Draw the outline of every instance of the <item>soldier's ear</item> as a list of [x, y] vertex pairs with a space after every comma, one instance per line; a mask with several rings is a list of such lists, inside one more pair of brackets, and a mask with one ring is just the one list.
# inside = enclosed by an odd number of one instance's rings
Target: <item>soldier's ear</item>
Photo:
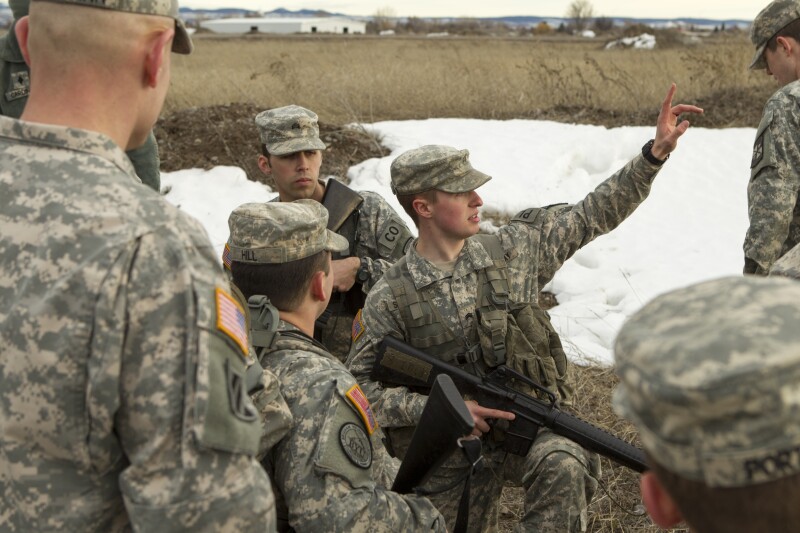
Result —
[[172, 43], [175, 32], [174, 27], [158, 31], [149, 41], [147, 45], [147, 53], [145, 63], [145, 81], [149, 87], [154, 88], [160, 83], [164, 83], [163, 69], [165, 54], [171, 53]]
[[412, 202], [412, 207], [418, 215], [420, 219], [424, 218], [428, 219], [432, 217], [432, 213], [431, 204], [428, 200], [422, 197], [416, 197]]
[[330, 298], [330, 294], [327, 291], [326, 280], [327, 282], [327, 276], [332, 276], [333, 273], [326, 274], [322, 271], [316, 271], [312, 277], [309, 289], [314, 300], [315, 301], [326, 301]]
[[270, 163], [269, 158], [262, 154], [258, 156], [257, 163], [260, 170], [266, 175], [271, 175], [271, 167]]
[[29, 16], [26, 15], [18, 20], [15, 26], [15, 31], [21, 52], [26, 63], [30, 66], [28, 45], [29, 25]]
[[640, 488], [643, 502], [654, 523], [665, 529], [670, 529], [683, 521], [683, 516], [674, 501], [665, 489], [653, 472], [648, 471], [642, 474], [640, 481]]
[[781, 48], [788, 56], [792, 51], [797, 49], [799, 43], [791, 37], [780, 36], [776, 38], [777, 46]]

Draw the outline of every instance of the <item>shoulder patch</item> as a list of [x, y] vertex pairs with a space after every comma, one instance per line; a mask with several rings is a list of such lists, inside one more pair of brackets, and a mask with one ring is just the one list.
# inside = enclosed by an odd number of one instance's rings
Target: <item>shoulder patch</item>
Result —
[[217, 317], [217, 329], [227, 335], [241, 350], [243, 358], [246, 358], [248, 351], [248, 340], [245, 313], [241, 306], [233, 297], [220, 287], [217, 287], [215, 296]]
[[12, 101], [28, 96], [30, 92], [30, 81], [29, 74], [27, 67], [11, 74], [11, 85], [9, 89], [5, 94], [6, 101]]
[[346, 396], [350, 401], [359, 413], [370, 435], [372, 435], [377, 428], [378, 424], [375, 418], [368, 400], [359, 385], [355, 384], [346, 392]]
[[223, 266], [226, 270], [231, 271], [231, 256], [230, 245], [226, 242], [223, 252], [222, 256], [222, 260]]
[[363, 469], [368, 469], [372, 463], [372, 451], [370, 439], [362, 428], [356, 424], [352, 423], [344, 423], [339, 430], [339, 441], [346, 456], [353, 464]]
[[520, 212], [514, 216], [511, 220], [511, 222], [519, 221], [528, 224], [533, 224], [537, 222], [543, 209], [541, 208], [530, 208]]
[[353, 344], [357, 341], [364, 332], [365, 329], [363, 324], [362, 317], [362, 309], [359, 309], [353, 321], [351, 335]]
[[751, 169], [755, 167], [760, 163], [763, 158], [764, 152], [764, 134], [763, 131], [757, 139], [754, 144], [751, 162]]
[[378, 244], [390, 251], [398, 250], [398, 257], [405, 251], [406, 245], [411, 236], [403, 223], [397, 219], [391, 217], [383, 227], [378, 237]]

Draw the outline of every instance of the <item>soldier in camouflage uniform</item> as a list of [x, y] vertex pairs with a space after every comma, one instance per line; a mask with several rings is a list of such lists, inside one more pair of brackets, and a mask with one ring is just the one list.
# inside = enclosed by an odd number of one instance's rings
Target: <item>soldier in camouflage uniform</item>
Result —
[[744, 240], [745, 274], [766, 275], [775, 261], [800, 241], [800, 116], [800, 9], [800, 4], [795, 0], [775, 0], [760, 12], [751, 26], [751, 40], [757, 48], [749, 69], [763, 69], [782, 86], [767, 102], [757, 132], [752, 155], [750, 180], [748, 185], [749, 227]]
[[263, 462], [276, 487], [279, 531], [351, 531], [356, 532], [445, 531], [444, 520], [429, 500], [415, 496], [403, 496], [386, 490], [396, 473], [396, 468], [385, 450], [369, 403], [346, 368], [312, 337], [315, 320], [325, 309], [331, 296], [333, 284], [331, 253], [348, 249], [346, 238], [326, 229], [328, 214], [323, 206], [309, 198], [292, 202], [244, 204], [233, 211], [229, 219], [233, 280], [248, 299], [258, 295], [266, 296], [279, 311], [276, 340], [260, 341], [263, 332], [253, 329], [253, 343], [262, 366], [276, 375], [293, 417], [292, 432], [271, 449]]
[[[311, 111], [296, 105], [292, 105], [261, 112], [254, 118], [259, 130], [262, 153], [258, 159], [258, 164], [263, 173], [273, 179], [278, 195], [274, 201], [289, 202], [303, 198], [310, 198], [324, 204], [331, 212], [338, 211], [337, 203], [328, 193], [335, 185], [337, 191], [344, 191], [360, 203], [334, 231], [348, 239], [351, 245], [347, 250], [334, 255], [335, 294], [329, 307], [317, 323], [316, 336], [340, 361], [346, 360], [350, 347], [350, 330], [356, 313], [362, 306], [366, 294], [390, 264], [402, 257], [412, 235], [405, 224], [380, 195], [367, 191], [354, 192], [340, 183], [324, 182], [318, 178], [323, 152], [327, 148], [319, 137], [318, 116]], [[223, 263], [228, 265], [229, 261], [223, 256]]]
[[[30, 0], [9, 0], [9, 6], [12, 10], [15, 21], [7, 34], [0, 38], [0, 103], [0, 115], [19, 119], [23, 111], [30, 89], [29, 69], [21, 53], [14, 28], [17, 20], [26, 15], [29, 8]], [[146, 185], [156, 191], [160, 191], [160, 163], [157, 143], [152, 130], [141, 147], [131, 149], [126, 152], [132, 163], [139, 179]]]
[[[518, 214], [494, 236], [477, 235], [481, 200], [474, 190], [491, 178], [471, 167], [467, 151], [441, 146], [428, 146], [403, 153], [391, 166], [393, 191], [419, 228], [419, 239], [411, 246], [403, 259], [391, 267], [369, 294], [363, 310], [353, 327], [354, 343], [348, 365], [370, 399], [396, 453], [402, 456], [427, 397], [404, 388], [373, 381], [370, 377], [378, 342], [386, 336], [395, 336], [416, 347], [475, 372], [485, 371], [488, 361], [500, 357], [481, 341], [476, 356], [477, 332], [489, 318], [485, 310], [484, 286], [501, 287], [506, 302], [536, 305], [539, 290], [577, 249], [619, 225], [646, 197], [655, 176], [689, 123], [676, 124], [678, 114], [701, 111], [698, 107], [681, 105], [672, 107], [673, 85], [662, 106], [655, 139], [644, 145], [643, 152], [576, 205], [545, 209], [528, 209]], [[577, 444], [542, 429], [527, 457], [507, 456], [501, 448], [502, 435], [487, 426], [485, 407], [467, 401], [477, 427], [487, 433], [484, 442], [486, 468], [478, 473], [473, 485], [469, 523], [471, 531], [496, 529], [500, 494], [506, 478], [526, 488], [526, 506], [518, 530], [563, 532], [585, 530], [587, 522], [587, 505], [596, 484], [589, 471], [596, 470], [596, 455], [585, 453]], [[440, 469], [431, 485], [441, 487], [463, 475], [469, 465], [459, 453]], [[455, 516], [460, 486], [431, 498], [450, 523]], [[403, 280], [399, 291], [394, 280]]]
[[[170, 51], [190, 53], [192, 46], [173, 0], [107, 0], [100, 9], [94, 0], [36, 0], [16, 26], [21, 50], [31, 64], [33, 85], [22, 119], [0, 118], [0, 385], [0, 529], [14, 531], [274, 531], [275, 509], [269, 480], [255, 458], [262, 432], [256, 409], [240, 385], [244, 373], [247, 335], [203, 227], [141, 184], [121, 147], [141, 144], [159, 112], [169, 81]], [[92, 103], [73, 114], [75, 98], [85, 98]], [[125, 111], [108, 104], [129, 101]]]
[[621, 380], [614, 396], [615, 410], [636, 424], [652, 469], [641, 478], [642, 498], [654, 521], [663, 528], [672, 528], [684, 519], [694, 532], [751, 532], [792, 533], [800, 531], [800, 405], [800, 285], [791, 280], [732, 277], [697, 284], [656, 298], [624, 323], [615, 343], [616, 371]]

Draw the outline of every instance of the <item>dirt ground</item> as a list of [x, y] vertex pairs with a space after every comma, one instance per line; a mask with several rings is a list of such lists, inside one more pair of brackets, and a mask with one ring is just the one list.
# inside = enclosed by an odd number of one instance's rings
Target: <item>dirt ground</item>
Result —
[[[260, 150], [257, 130], [253, 119], [258, 112], [270, 107], [268, 102], [259, 108], [251, 104], [240, 103], [221, 106], [189, 108], [172, 113], [161, 118], [155, 128], [161, 156], [161, 167], [164, 172], [190, 168], [210, 168], [220, 165], [231, 165], [243, 168], [251, 180], [267, 182], [256, 163]], [[321, 173], [345, 178], [349, 167], [369, 158], [382, 156], [389, 153], [376, 138], [357, 128], [347, 128], [342, 125], [320, 122], [321, 137], [327, 145]], [[764, 103], [768, 99], [771, 88], [754, 90], [720, 91], [695, 103], [707, 110], [706, 115], [691, 119], [694, 125], [700, 127], [757, 127]], [[652, 113], [634, 112], [622, 113], [596, 109], [558, 107], [553, 109], [538, 111], [518, 118], [526, 118], [618, 127], [625, 125], [655, 126], [658, 109], [653, 109]]]
[[[269, 180], [258, 168], [257, 161], [260, 150], [258, 131], [254, 122], [255, 115], [263, 109], [250, 104], [233, 104], [229, 105], [186, 109], [161, 117], [155, 128], [161, 159], [161, 170], [166, 172], [189, 168], [200, 168], [207, 169], [222, 165], [238, 166], [244, 169], [249, 179], [269, 184]], [[370, 158], [384, 156], [389, 152], [371, 135], [357, 128], [351, 128], [320, 122], [320, 136], [327, 146], [321, 171], [322, 176], [333, 175], [345, 179], [349, 167]]]

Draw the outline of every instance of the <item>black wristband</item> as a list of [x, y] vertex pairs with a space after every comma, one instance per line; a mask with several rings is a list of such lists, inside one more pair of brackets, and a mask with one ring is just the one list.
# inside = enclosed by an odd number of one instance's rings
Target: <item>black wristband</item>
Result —
[[653, 155], [651, 150], [654, 143], [654, 139], [650, 139], [652, 140], [647, 141], [642, 148], [642, 154], [645, 159], [652, 164], [658, 166], [662, 166], [669, 158], [670, 154], [667, 154], [666, 158], [662, 160], [658, 159]]
[[368, 268], [368, 263], [366, 258], [360, 258], [360, 266], [356, 274], [356, 279], [359, 283], [363, 284], [370, 279], [370, 274]]

